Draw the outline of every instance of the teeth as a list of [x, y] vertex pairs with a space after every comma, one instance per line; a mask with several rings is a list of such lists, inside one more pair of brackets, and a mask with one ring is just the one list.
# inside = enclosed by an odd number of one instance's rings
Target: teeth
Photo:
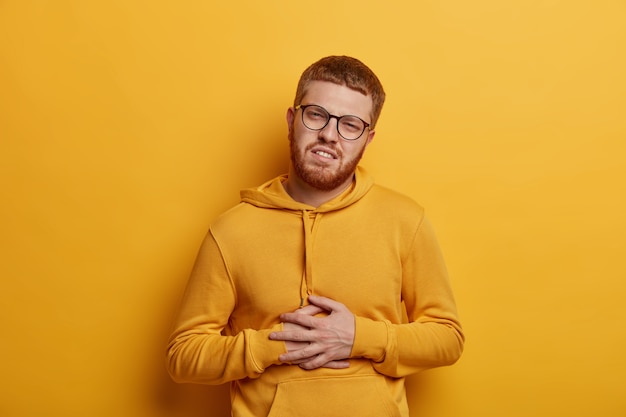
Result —
[[334, 157], [330, 154], [326, 152], [322, 151], [317, 151], [316, 154], [326, 158], [332, 158]]

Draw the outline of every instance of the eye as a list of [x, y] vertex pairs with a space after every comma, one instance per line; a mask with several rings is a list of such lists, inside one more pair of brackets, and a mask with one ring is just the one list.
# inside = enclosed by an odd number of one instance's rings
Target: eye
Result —
[[320, 107], [316, 106], [311, 106], [306, 109], [306, 115], [312, 119], [316, 119], [325, 120], [328, 116], [326, 111]]
[[353, 116], [347, 116], [341, 118], [341, 125], [342, 129], [353, 132], [358, 132], [362, 131], [364, 127], [363, 122], [359, 119]]

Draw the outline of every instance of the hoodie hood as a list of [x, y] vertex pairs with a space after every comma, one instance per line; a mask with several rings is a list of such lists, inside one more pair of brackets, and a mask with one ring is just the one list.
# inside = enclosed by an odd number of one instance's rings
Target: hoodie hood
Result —
[[359, 166], [355, 172], [355, 179], [352, 185], [344, 192], [335, 198], [317, 207], [318, 208], [293, 200], [284, 189], [283, 182], [287, 179], [287, 175], [281, 175], [257, 187], [245, 189], [240, 192], [241, 201], [261, 208], [305, 211], [315, 213], [324, 213], [344, 208], [360, 200], [370, 189], [374, 183], [373, 178], [364, 169]]

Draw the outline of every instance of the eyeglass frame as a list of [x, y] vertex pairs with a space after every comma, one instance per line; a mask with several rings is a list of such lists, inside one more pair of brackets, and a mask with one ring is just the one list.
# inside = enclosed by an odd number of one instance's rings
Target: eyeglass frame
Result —
[[[301, 119], [304, 126], [308, 129], [314, 131], [320, 131], [324, 129], [328, 124], [332, 118], [337, 119], [336, 129], [341, 138], [345, 140], [350, 142], [355, 141], [361, 138], [365, 130], [370, 127], [370, 123], [368, 123], [359, 117], [354, 115], [348, 115], [338, 116], [334, 115], [327, 111], [324, 107], [314, 104], [302, 105], [304, 104], [299, 104], [293, 109], [297, 110], [302, 109]], [[345, 137], [340, 133], [339, 128], [340, 120], [345, 117], [353, 117], [359, 119], [364, 125], [362, 132], [357, 137], [353, 139], [349, 139]], [[317, 107], [323, 110], [328, 116], [326, 123], [321, 128], [317, 129], [310, 128], [304, 121], [304, 110], [309, 107]]]

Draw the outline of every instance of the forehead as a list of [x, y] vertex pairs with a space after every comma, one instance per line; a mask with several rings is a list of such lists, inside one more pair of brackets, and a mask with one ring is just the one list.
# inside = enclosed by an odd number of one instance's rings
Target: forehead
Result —
[[311, 81], [307, 86], [302, 100], [302, 104], [315, 104], [323, 107], [332, 114], [339, 115], [344, 115], [348, 114], [358, 116], [366, 120], [372, 112], [373, 104], [371, 97], [349, 88], [345, 86], [325, 81]]

